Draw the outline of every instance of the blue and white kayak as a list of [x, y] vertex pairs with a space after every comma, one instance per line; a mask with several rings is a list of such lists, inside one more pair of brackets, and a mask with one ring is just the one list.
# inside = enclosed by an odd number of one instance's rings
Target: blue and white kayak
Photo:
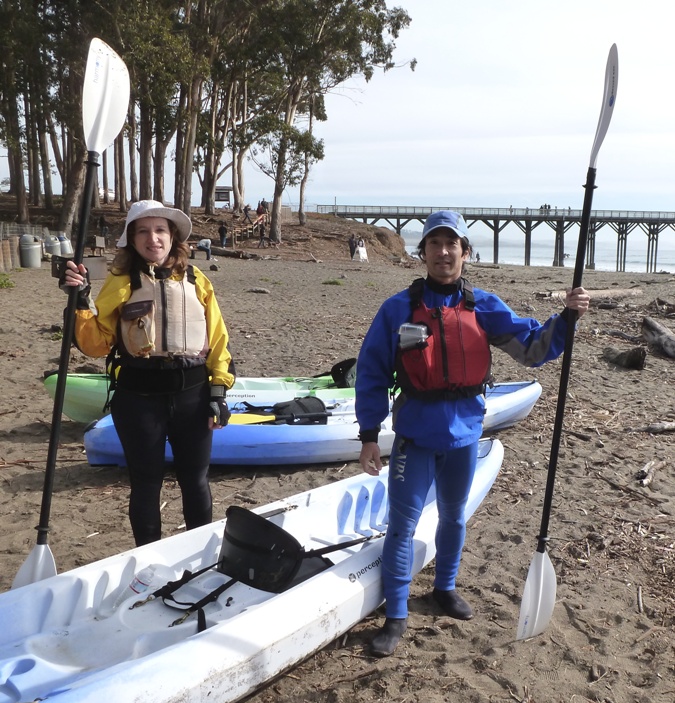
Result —
[[[306, 464], [354, 460], [358, 458], [362, 445], [358, 439], [359, 429], [354, 412], [354, 400], [331, 405], [326, 424], [237, 424], [238, 420], [246, 420], [246, 413], [239, 415], [234, 413], [227, 427], [213, 432], [211, 464], [257, 465]], [[107, 415], [85, 430], [84, 441], [88, 463], [92, 465], [125, 465], [124, 453], [111, 417]], [[383, 456], [388, 456], [393, 445], [394, 435], [391, 414], [383, 423], [379, 441]], [[165, 458], [171, 463], [173, 457], [170, 444], [166, 441]]]
[[[309, 551], [345, 543], [322, 558], [328, 561], [309, 571], [300, 568], [280, 591], [260, 587], [267, 575], [256, 551], [238, 544], [239, 573], [256, 572], [250, 584], [229, 567], [235, 562], [223, 556], [234, 512], [228, 511], [229, 518], [0, 594], [0, 703], [26, 703], [38, 700], [62, 703], [213, 701], [228, 703], [238, 701], [347, 632], [383, 603], [381, 573], [383, 538], [388, 523], [387, 470], [377, 477], [362, 474], [313, 489], [253, 510], [258, 521], [271, 522], [300, 545], [303, 562]], [[468, 519], [481, 503], [498, 475], [503, 459], [503, 448], [498, 440], [483, 440], [465, 515]], [[414, 575], [434, 557], [437, 510], [433, 489], [428, 497], [412, 545]], [[203, 573], [172, 594], [182, 605], [159, 596], [133, 608], [166, 582], [205, 569]], [[120, 598], [136, 573], [151, 566], [155, 575], [147, 592]], [[219, 588], [227, 589], [217, 599], [202, 606], [201, 616], [185, 609]]]
[[[354, 413], [353, 400], [335, 401], [329, 408], [332, 414], [326, 424], [235, 424], [239, 419], [234, 413], [231, 423], [226, 427], [213, 433], [211, 463], [227, 465], [261, 465], [306, 464], [357, 460], [362, 446], [358, 438], [359, 429]], [[542, 391], [541, 385], [535, 381], [496, 384], [487, 390], [484, 435], [512, 425], [525, 418], [531, 411]], [[125, 465], [124, 454], [112, 418], [108, 415], [86, 429], [83, 437], [88, 463], [93, 466], [106, 465]], [[378, 440], [382, 456], [389, 456], [395, 439], [391, 414], [383, 424]], [[167, 461], [172, 461], [171, 447], [167, 441], [165, 454]]]

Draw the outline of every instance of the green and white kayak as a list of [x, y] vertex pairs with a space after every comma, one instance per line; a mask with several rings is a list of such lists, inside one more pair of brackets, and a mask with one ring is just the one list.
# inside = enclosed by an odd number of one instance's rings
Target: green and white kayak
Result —
[[[336, 401], [354, 398], [354, 388], [338, 388], [331, 374], [315, 377], [266, 377], [239, 377], [234, 386], [227, 393], [228, 402], [233, 410], [237, 410], [237, 404], [269, 405], [302, 396], [315, 396], [321, 398], [327, 406]], [[67, 376], [63, 413], [72, 420], [88, 424], [103, 417], [108, 413], [104, 410], [108, 389], [108, 380], [106, 374], [86, 373], [74, 373]], [[58, 376], [55, 371], [45, 377], [44, 384], [50, 396], [54, 398]]]

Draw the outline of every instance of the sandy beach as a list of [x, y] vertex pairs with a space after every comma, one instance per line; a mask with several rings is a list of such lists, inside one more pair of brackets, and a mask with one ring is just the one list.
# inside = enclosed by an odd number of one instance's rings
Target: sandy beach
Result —
[[[380, 661], [368, 655], [367, 645], [383, 616], [382, 609], [320, 652], [251, 697], [254, 703], [389, 701], [412, 703], [526, 703], [671, 703], [675, 698], [675, 487], [673, 433], [644, 431], [650, 423], [675, 421], [674, 361], [649, 350], [642, 371], [617, 367], [603, 358], [605, 348], [634, 348], [645, 314], [674, 330], [675, 322], [664, 303], [675, 303], [674, 275], [587, 271], [583, 283], [590, 290], [632, 291], [632, 295], [596, 296], [577, 333], [550, 526], [550, 554], [559, 584], [554, 617], [544, 634], [527, 641], [514, 641], [522, 591], [539, 529], [559, 380], [560, 360], [539, 369], [525, 369], [495, 350], [493, 371], [497, 381], [538, 378], [544, 394], [527, 420], [498, 434], [505, 447], [505, 461], [495, 487], [470, 522], [458, 586], [477, 612], [472, 622], [456, 622], [443, 617], [431, 599], [433, 562], [412, 583], [410, 627], [394, 656]], [[369, 264], [350, 261], [345, 243], [327, 253], [306, 243], [296, 249], [259, 250], [266, 258], [252, 260], [218, 257], [216, 272], [199, 260], [213, 282], [230, 331], [232, 348], [240, 376], [311, 375], [329, 370], [336, 361], [357, 355], [364, 333], [381, 302], [424, 272], [420, 264], [398, 264], [372, 237]], [[6, 590], [35, 543], [53, 404], [42, 386], [43, 372], [57, 369], [64, 297], [45, 262], [41, 269], [19, 270], [7, 275], [13, 286], [0, 289], [0, 591]], [[60, 572], [133, 547], [127, 516], [128, 480], [120, 469], [89, 467], [83, 452], [83, 426], [64, 418], [52, 504], [50, 543]], [[213, 468], [211, 478], [216, 518], [230, 505], [256, 506], [360, 471], [357, 463], [300, 467]], [[562, 305], [551, 293], [571, 285], [572, 269], [474, 265], [466, 273], [475, 286], [496, 291], [516, 312], [543, 320]], [[178, 488], [169, 475], [164, 487], [164, 531], [167, 536], [183, 529]], [[70, 371], [101, 370], [104, 365], [73, 350]], [[639, 471], [650, 462], [660, 462], [651, 483], [641, 485]]]

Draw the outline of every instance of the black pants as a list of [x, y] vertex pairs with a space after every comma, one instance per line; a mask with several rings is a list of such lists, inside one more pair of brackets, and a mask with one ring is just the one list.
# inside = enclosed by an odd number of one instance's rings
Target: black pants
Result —
[[117, 387], [111, 403], [112, 418], [123, 448], [129, 472], [131, 488], [129, 508], [129, 516], [136, 546], [159, 540], [161, 536], [160, 495], [165, 471], [165, 442], [168, 437], [174, 457], [173, 467], [182, 493], [183, 513], [188, 530], [210, 523], [212, 519], [212, 501], [208, 477], [213, 432], [208, 428], [210, 389], [207, 381], [191, 388], [171, 393], [140, 394], [123, 387]]

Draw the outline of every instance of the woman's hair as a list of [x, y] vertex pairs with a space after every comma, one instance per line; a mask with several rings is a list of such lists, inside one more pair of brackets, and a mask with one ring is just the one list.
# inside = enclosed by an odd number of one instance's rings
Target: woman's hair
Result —
[[[128, 244], [117, 252], [112, 264], [112, 274], [117, 275], [129, 274], [133, 270], [140, 270], [147, 264], [133, 246], [137, 220], [128, 224], [127, 231]], [[177, 227], [173, 221], [167, 220], [172, 238], [172, 242], [169, 254], [162, 268], [169, 268], [175, 273], [182, 274], [186, 271], [190, 252], [188, 244], [179, 240]]]

